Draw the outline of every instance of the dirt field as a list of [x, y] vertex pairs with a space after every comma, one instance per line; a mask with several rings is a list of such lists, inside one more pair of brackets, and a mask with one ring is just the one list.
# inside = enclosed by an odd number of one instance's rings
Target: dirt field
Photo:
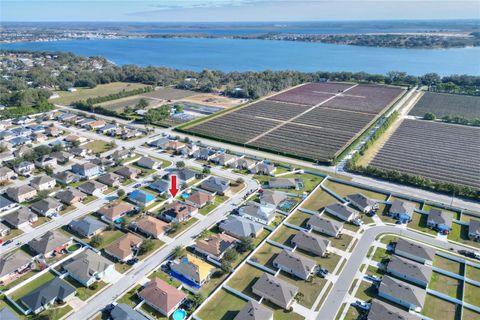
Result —
[[199, 94], [182, 99], [182, 101], [190, 102], [209, 106], [225, 108], [228, 108], [236, 106], [244, 102], [240, 99], [236, 99], [212, 94]]

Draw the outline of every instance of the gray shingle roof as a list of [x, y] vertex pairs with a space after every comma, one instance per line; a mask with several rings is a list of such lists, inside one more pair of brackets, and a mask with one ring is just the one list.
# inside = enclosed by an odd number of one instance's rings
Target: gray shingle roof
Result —
[[389, 211], [393, 213], [405, 213], [409, 215], [410, 216], [412, 216], [415, 208], [416, 208], [415, 204], [411, 202], [401, 201], [402, 200], [395, 199], [392, 203], [390, 208]]
[[417, 279], [422, 281], [428, 283], [431, 277], [432, 273], [432, 268], [430, 267], [396, 255], [392, 255], [389, 262], [387, 267], [387, 271], [391, 271], [399, 273], [407, 276], [411, 278]]
[[55, 231], [49, 231], [43, 235], [28, 242], [29, 247], [38, 254], [43, 254], [47, 253], [60, 246], [70, 241], [70, 238], [63, 234], [58, 231], [54, 230]]
[[407, 312], [402, 309], [398, 308], [391, 304], [383, 302], [384, 301], [373, 299], [372, 303], [369, 311], [367, 320], [419, 320], [420, 318], [411, 313]]
[[452, 212], [439, 210], [434, 209], [429, 211], [428, 218], [429, 223], [431, 221], [435, 223], [436, 224], [444, 224], [451, 227], [453, 218], [453, 214]]
[[75, 288], [63, 280], [57, 277], [35, 289], [20, 299], [22, 303], [29, 307], [32, 310], [36, 310], [40, 308], [44, 304], [53, 300], [62, 300], [71, 295], [75, 293]]
[[250, 300], [235, 317], [234, 320], [259, 320], [272, 319], [273, 315], [273, 312], [269, 309], [263, 306], [257, 302], [255, 301]]
[[15, 250], [15, 251], [7, 253], [0, 257], [0, 278], [11, 273], [23, 266], [32, 261], [32, 257], [31, 257], [21, 250]]
[[397, 242], [395, 246], [395, 250], [397, 253], [397, 250], [402, 251], [417, 257], [424, 258], [422, 259], [433, 261], [435, 254], [436, 250], [432, 248], [422, 245], [417, 244], [400, 238]]
[[312, 270], [317, 266], [316, 262], [310, 259], [285, 249], [277, 255], [273, 261], [274, 265], [284, 266], [290, 270], [293, 270], [294, 275], [302, 275], [305, 279], [310, 275]]
[[31, 208], [38, 212], [43, 213], [41, 212], [46, 212], [49, 210], [58, 208], [62, 206], [62, 204], [57, 200], [53, 198], [49, 197], [44, 199], [43, 199], [33, 203], [31, 206]]
[[373, 200], [360, 193], [355, 193], [357, 194], [351, 194], [346, 196], [347, 200], [351, 201], [352, 202], [356, 205], [363, 209], [369, 206], [372, 206], [376, 203]]
[[142, 315], [126, 304], [121, 303], [123, 304], [117, 304], [114, 308], [110, 313], [112, 320], [146, 320], [146, 318]]
[[316, 215], [314, 215], [308, 220], [308, 224], [314, 227], [315, 227], [329, 231], [329, 234], [337, 234], [341, 229], [343, 225], [342, 223]]
[[324, 255], [327, 249], [330, 244], [329, 240], [311, 233], [303, 231], [299, 231], [293, 238], [291, 242], [296, 245], [301, 249], [321, 256]]
[[265, 190], [261, 195], [261, 199], [265, 202], [272, 205], [277, 206], [279, 205], [289, 197], [285, 194], [281, 192], [268, 190]]
[[91, 250], [86, 250], [64, 263], [63, 268], [69, 272], [69, 273], [74, 274], [76, 278], [80, 279], [86, 282], [97, 274], [103, 272], [110, 267], [114, 263], [102, 256], [103, 255], [98, 254]]
[[0, 319], [5, 320], [17, 320], [21, 319], [8, 307], [5, 307], [1, 309], [0, 310]]
[[255, 283], [252, 288], [256, 291], [260, 293], [265, 297], [270, 297], [276, 300], [282, 302], [285, 306], [293, 299], [298, 292], [298, 287], [264, 272], [263, 274]]
[[226, 179], [221, 178], [217, 177], [211, 176], [201, 184], [201, 188], [211, 191], [223, 193], [224, 192], [229, 188], [229, 181]]
[[334, 212], [338, 216], [342, 217], [345, 221], [346, 220], [350, 219], [351, 215], [357, 214], [356, 213], [356, 211], [349, 207], [338, 203], [334, 203], [325, 207], [325, 210]]
[[72, 221], [69, 225], [70, 228], [76, 232], [83, 236], [87, 236], [91, 234], [96, 232], [96, 231], [105, 229], [108, 225], [92, 217], [88, 216], [82, 219]]
[[244, 237], [255, 236], [264, 228], [262, 226], [250, 220], [241, 217], [235, 216], [230, 216], [227, 220], [223, 221], [219, 224], [219, 228], [229, 234], [238, 238]]
[[379, 293], [383, 293], [388, 295], [392, 297], [408, 303], [412, 305], [417, 306], [422, 308], [424, 304], [426, 295], [426, 290], [417, 286], [413, 285], [407, 283], [393, 278], [387, 275], [383, 277], [382, 281], [379, 287]]
[[25, 207], [21, 207], [20, 209], [16, 211], [6, 215], [2, 217], [4, 221], [5, 222], [14, 227], [16, 227], [28, 221], [35, 219], [38, 216], [29, 209]]

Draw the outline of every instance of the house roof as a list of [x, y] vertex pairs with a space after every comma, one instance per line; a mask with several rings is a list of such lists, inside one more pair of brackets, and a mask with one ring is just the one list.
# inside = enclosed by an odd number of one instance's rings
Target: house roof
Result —
[[106, 187], [106, 185], [97, 181], [93, 180], [91, 180], [84, 183], [79, 186], [79, 189], [81, 189], [88, 193], [93, 193], [98, 190], [100, 190], [105, 187]]
[[169, 187], [169, 182], [164, 180], [157, 180], [149, 185], [149, 188], [156, 190], [162, 193], [167, 191]]
[[354, 193], [356, 194], [351, 194], [346, 196], [347, 200], [351, 201], [352, 202], [356, 205], [363, 209], [364, 208], [375, 205], [375, 201], [367, 197], [361, 193]]
[[37, 254], [44, 254], [49, 252], [60, 246], [64, 245], [70, 241], [70, 238], [58, 231], [54, 230], [53, 231], [49, 231], [37, 238], [35, 238], [28, 243], [29, 247]]
[[422, 245], [421, 245], [399, 238], [395, 246], [395, 252], [400, 251], [402, 251], [412, 255], [415, 256], [428, 260], [433, 261], [435, 254], [436, 250], [432, 248]]
[[326, 206], [325, 209], [327, 210], [335, 212], [337, 215], [341, 216], [344, 220], [348, 220], [351, 216], [352, 215], [356, 213], [357, 212], [353, 209], [347, 206], [339, 204], [340, 203], [336, 203]]
[[62, 171], [64, 172], [59, 172], [53, 175], [53, 176], [56, 180], [65, 181], [77, 179], [80, 179], [80, 177], [76, 174], [72, 172], [68, 171]]
[[122, 201], [106, 206], [103, 207], [98, 210], [98, 213], [107, 217], [108, 217], [113, 220], [115, 218], [131, 211], [135, 209], [135, 206], [126, 202]]
[[69, 227], [78, 233], [84, 236], [87, 236], [98, 231], [98, 230], [102, 230], [106, 228], [107, 226], [106, 224], [90, 216], [89, 216], [84, 217], [84, 218], [70, 222]]
[[453, 213], [449, 211], [444, 211], [435, 209], [431, 209], [433, 210], [430, 210], [428, 215], [428, 219], [429, 223], [431, 221], [435, 223], [436, 224], [444, 224], [448, 226], [452, 226], [453, 217]]
[[273, 312], [269, 309], [263, 306], [257, 302], [252, 300], [250, 300], [240, 311], [233, 320], [259, 320], [272, 319], [273, 315]]
[[314, 234], [303, 231], [299, 231], [292, 239], [291, 242], [299, 247], [304, 250], [315, 253], [320, 253], [322, 256], [326, 252], [331, 242], [329, 240]]
[[147, 303], [156, 307], [169, 313], [179, 304], [186, 298], [186, 294], [164, 282], [163, 280], [156, 278], [148, 283], [138, 294], [138, 296], [144, 299]]
[[275, 168], [274, 164], [259, 163], [251, 170], [254, 172], [265, 172], [269, 173], [275, 170]]
[[126, 167], [128, 166], [123, 166], [116, 170], [115, 169], [115, 173], [121, 176], [126, 177], [135, 176], [140, 174], [141, 172], [141, 170], [136, 168]]
[[31, 208], [38, 212], [45, 212], [52, 209], [56, 209], [62, 206], [62, 204], [57, 200], [53, 198], [49, 197], [35, 202], [31, 205]]
[[8, 307], [6, 306], [1, 309], [0, 310], [0, 319], [5, 320], [17, 320], [21, 319]]
[[268, 185], [272, 188], [277, 188], [290, 187], [292, 188], [296, 187], [296, 180], [293, 178], [273, 178], [269, 180]]
[[55, 181], [55, 179], [51, 177], [46, 175], [44, 175], [35, 177], [31, 180], [31, 184], [40, 185], [53, 182]]
[[124, 178], [116, 173], [110, 172], [100, 176], [97, 180], [102, 183], [107, 185], [111, 185], [118, 181], [119, 182]]
[[36, 310], [43, 306], [44, 304], [53, 300], [62, 300], [76, 292], [75, 288], [62, 279], [55, 277], [55, 278], [30, 292], [22, 298], [20, 299], [22, 303], [29, 307], [30, 310]]
[[174, 268], [178, 271], [190, 277], [199, 281], [200, 282], [206, 279], [213, 271], [215, 267], [204, 261], [192, 255], [188, 254], [184, 257], [175, 262], [176, 267]]
[[90, 162], [85, 162], [87, 163], [80, 164], [76, 164], [72, 165], [72, 169], [75, 169], [84, 171], [96, 168], [98, 168], [98, 165], [94, 164]]
[[180, 219], [187, 217], [193, 212], [198, 209], [194, 207], [179, 201], [173, 201], [172, 203], [168, 204], [162, 213], [163, 214], [172, 217]]
[[270, 297], [274, 300], [279, 301], [286, 305], [293, 299], [298, 292], [298, 287], [278, 278], [271, 275], [267, 273], [263, 273], [263, 274], [255, 283], [252, 288], [256, 291], [261, 293], [264, 296], [268, 298]]
[[398, 280], [387, 275], [383, 277], [378, 289], [379, 293], [383, 293], [397, 299], [422, 308], [424, 304], [426, 295], [426, 290], [417, 286], [412, 285], [402, 281]]
[[469, 224], [469, 233], [476, 234], [480, 233], [480, 220], [472, 219], [470, 219]]
[[105, 248], [105, 250], [117, 257], [124, 259], [125, 258], [132, 254], [132, 247], [140, 245], [143, 241], [143, 239], [136, 235], [132, 233], [128, 233], [123, 236], [115, 241]]
[[149, 145], [159, 147], [166, 145], [170, 141], [166, 138], [162, 138], [158, 139], [148, 142]]
[[176, 169], [171, 171], [167, 176], [175, 175], [177, 176], [177, 180], [182, 181], [187, 181], [195, 177], [197, 173], [197, 172], [194, 171], [189, 169], [184, 168], [182, 169]]
[[408, 216], [412, 216], [414, 211], [416, 207], [414, 203], [410, 202], [403, 201], [396, 199], [394, 199], [389, 209], [389, 212], [396, 213], [404, 213], [410, 215]]
[[293, 270], [294, 273], [302, 275], [306, 278], [310, 275], [311, 271], [317, 266], [316, 262], [310, 259], [288, 250], [284, 249], [277, 255], [273, 261], [273, 263], [279, 265], [287, 267], [289, 270]]
[[0, 257], [0, 277], [7, 275], [15, 271], [21, 267], [31, 262], [33, 258], [21, 250], [15, 250], [5, 254]]
[[214, 234], [209, 237], [205, 239], [201, 239], [196, 241], [196, 248], [206, 252], [215, 256], [219, 256], [234, 244], [236, 243], [236, 239], [226, 234], [222, 233], [220, 234]]
[[246, 215], [259, 218], [268, 221], [274, 214], [275, 216], [275, 208], [273, 207], [261, 205], [255, 202], [251, 201], [244, 206], [239, 209], [239, 213], [242, 215]]
[[72, 258], [63, 264], [63, 268], [71, 274], [75, 275], [75, 278], [82, 280], [86, 282], [97, 274], [103, 272], [113, 265], [114, 263], [101, 255], [102, 254], [98, 254], [91, 250], [86, 250]]
[[169, 224], [154, 217], [146, 215], [147, 216], [142, 217], [134, 222], [137, 227], [145, 232], [149, 234], [157, 235], [161, 235], [165, 233], [167, 231]]
[[114, 320], [145, 320], [148, 318], [146, 318], [142, 315], [126, 304], [120, 303], [115, 306], [110, 313], [110, 317]]
[[272, 205], [277, 206], [279, 205], [289, 197], [285, 194], [281, 192], [268, 190], [265, 190], [261, 195], [261, 199], [265, 202]]
[[417, 316], [394, 306], [392, 304], [384, 302], [380, 300], [374, 299], [371, 304], [371, 306], [369, 311], [367, 320], [418, 320], [421, 319]]
[[35, 189], [30, 186], [26, 185], [22, 185], [22, 186], [8, 188], [6, 191], [7, 195], [12, 198], [16, 198], [16, 197], [24, 195], [37, 190], [35, 190]]
[[5, 208], [10, 206], [15, 203], [13, 202], [12, 201], [8, 199], [3, 196], [0, 196], [0, 208]]
[[198, 205], [203, 205], [208, 202], [213, 200], [214, 198], [215, 197], [210, 194], [205, 192], [199, 191], [194, 191], [193, 193], [189, 195], [188, 200]]
[[159, 162], [152, 159], [148, 157], [142, 157], [137, 161], [137, 165], [144, 167], [145, 167], [149, 168], [159, 164]]
[[6, 167], [0, 167], [0, 176], [4, 176], [8, 174], [12, 174], [13, 172], [14, 171], [9, 168], [5, 166]]
[[201, 188], [211, 191], [219, 192], [222, 193], [226, 191], [229, 188], [230, 184], [229, 180], [217, 177], [211, 176], [205, 180], [201, 185]]
[[219, 229], [228, 233], [238, 238], [244, 237], [248, 237], [252, 235], [256, 235], [264, 228], [260, 225], [248, 219], [243, 218], [238, 216], [231, 216], [227, 219], [223, 221], [219, 224]]
[[342, 223], [316, 215], [312, 215], [312, 217], [308, 220], [308, 224], [315, 227], [325, 230], [332, 234], [336, 234], [342, 229], [343, 225]]
[[8, 214], [2, 217], [4, 222], [6, 222], [10, 225], [14, 227], [16, 227], [28, 221], [35, 219], [38, 216], [29, 209], [25, 207], [21, 207], [20, 209], [14, 212]]
[[432, 268], [429, 266], [415, 262], [411, 260], [395, 255], [392, 255], [388, 264], [387, 269], [389, 271], [393, 271], [407, 276], [411, 278], [417, 279], [422, 281], [428, 283], [431, 277], [432, 273]]
[[87, 195], [79, 190], [74, 188], [70, 188], [70, 189], [58, 191], [55, 195], [55, 197], [64, 203], [69, 203], [73, 201], [73, 200], [77, 198], [82, 199], [86, 197]]

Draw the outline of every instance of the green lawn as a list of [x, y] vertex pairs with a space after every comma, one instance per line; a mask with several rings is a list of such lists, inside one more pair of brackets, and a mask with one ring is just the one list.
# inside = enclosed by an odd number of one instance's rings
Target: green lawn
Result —
[[370, 302], [370, 300], [377, 297], [377, 290], [375, 286], [371, 283], [370, 282], [362, 281], [356, 293], [355, 297], [356, 297], [364, 301]]
[[54, 274], [50, 272], [46, 272], [46, 273], [39, 277], [29, 282], [12, 293], [10, 295], [11, 298], [16, 301], [24, 296], [28, 293], [55, 278]]
[[389, 259], [390, 259], [391, 255], [391, 254], [388, 253], [387, 250], [379, 247], [377, 247], [373, 256], [372, 259], [373, 260], [377, 262], [384, 262]]
[[468, 238], [468, 226], [455, 223], [452, 223], [452, 230], [448, 236], [448, 239], [454, 241], [469, 245], [475, 247], [480, 248], [480, 243], [478, 242], [473, 241]]
[[460, 320], [461, 314], [460, 307], [455, 304], [428, 294], [427, 293], [424, 306], [421, 313], [428, 317], [433, 319], [450, 320]]
[[209, 302], [200, 309], [198, 315], [201, 319], [210, 320], [233, 320], [237, 314], [243, 307], [247, 302], [243, 300], [234, 295], [224, 289], [219, 290]]
[[267, 243], [265, 243], [262, 247], [257, 250], [251, 259], [256, 262], [265, 266], [273, 270], [277, 270], [276, 269], [273, 265], [273, 261], [275, 258], [283, 249], [280, 248]]
[[437, 232], [427, 227], [427, 223], [428, 215], [415, 212], [414, 211], [412, 218], [412, 222], [408, 223], [408, 227], [427, 233], [436, 236]]
[[480, 268], [476, 268], [468, 265], [466, 271], [466, 276], [471, 279], [476, 281], [480, 281]]
[[391, 243], [392, 242], [396, 242], [399, 238], [398, 236], [390, 235], [385, 235], [381, 238], [380, 242], [387, 245]]
[[374, 275], [381, 278], [385, 273], [386, 272], [380, 269], [370, 265], [371, 266], [368, 266], [366, 274], [369, 275]]
[[460, 263], [437, 255], [434, 259], [433, 264], [433, 266], [440, 268], [444, 270], [452, 272], [461, 275], [463, 274], [463, 267]]
[[165, 319], [165, 320], [169, 319], [163, 315], [155, 309], [145, 303], [139, 308], [143, 311], [148, 314], [151, 318], [161, 320]]
[[262, 304], [266, 306], [274, 311], [274, 320], [301, 320], [305, 319], [305, 318], [298, 314], [292, 311], [286, 310], [275, 305], [274, 304], [264, 300]]
[[136, 294], [139, 290], [141, 287], [139, 284], [131, 289], [126, 293], [119, 299], [116, 301], [119, 303], [123, 303], [128, 305], [132, 307], [135, 307], [141, 301]]
[[331, 237], [327, 238], [331, 241], [331, 245], [336, 248], [345, 251], [347, 251], [347, 248], [350, 243], [353, 239], [354, 238], [350, 236], [342, 233], [340, 238]]
[[291, 239], [300, 231], [288, 227], [283, 225], [276, 230], [274, 234], [270, 239], [281, 244], [289, 246], [292, 246], [291, 241], [290, 243]]
[[11, 229], [8, 235], [2, 238], [3, 242], [4, 241], [15, 238], [19, 236], [24, 233], [22, 230], [18, 229]]
[[308, 258], [316, 261], [318, 265], [319, 265], [323, 268], [327, 269], [328, 271], [333, 273], [333, 272], [335, 268], [338, 264], [342, 257], [334, 253], [330, 253], [329, 252], [328, 257], [320, 257], [307, 252], [297, 248], [296, 253], [297, 253], [304, 256]]
[[348, 309], [347, 313], [344, 319], [345, 320], [355, 320], [359, 319], [359, 318], [361, 314], [358, 309], [352, 306], [351, 305]]
[[182, 232], [188, 229], [194, 224], [198, 221], [198, 219], [194, 217], [193, 217], [186, 222], [182, 223], [181, 222], [181, 227], [179, 228], [174, 232], [169, 233], [168, 236], [172, 238], [176, 236]]
[[467, 308], [463, 308], [463, 311], [462, 320], [476, 320], [480, 319], [480, 313], [478, 313], [474, 311]]
[[357, 193], [361, 193], [365, 196], [375, 200], [382, 200], [382, 201], [387, 199], [387, 195], [380, 193], [375, 192], [364, 189], [351, 186], [345, 184], [337, 183], [332, 181], [328, 181], [323, 185], [326, 187], [342, 197], [346, 197], [347, 195]]
[[327, 192], [320, 188], [316, 190], [314, 194], [310, 195], [310, 196], [307, 201], [306, 201], [302, 204], [302, 208], [304, 208], [308, 210], [317, 211], [322, 211], [325, 206], [338, 202], [338, 200]]
[[228, 197], [224, 196], [216, 196], [213, 202], [199, 209], [199, 213], [203, 215], [207, 215], [217, 207], [228, 199]]
[[306, 227], [306, 223], [312, 216], [312, 215], [305, 213], [302, 212], [298, 210], [289, 215], [289, 216], [286, 222], [290, 223], [291, 224], [303, 227]]
[[251, 289], [255, 283], [261, 276], [265, 272], [257, 268], [248, 264], [244, 264], [237, 272], [227, 283], [228, 286], [252, 297], [257, 297], [253, 293]]
[[281, 271], [278, 278], [286, 281], [298, 287], [300, 292], [303, 296], [298, 297], [298, 303], [308, 308], [312, 307], [316, 299], [327, 282], [327, 280], [323, 278], [316, 276], [311, 276], [310, 280], [306, 281]]
[[164, 242], [158, 239], [151, 239], [151, 240], [153, 243], [153, 248], [149, 251], [141, 255], [139, 255], [136, 257], [140, 260], [144, 259], [145, 258], [157, 250], [165, 244]]
[[101, 153], [112, 149], [112, 145], [107, 142], [102, 140], [96, 140], [92, 141], [87, 143], [88, 144], [82, 145], [83, 148], [91, 150], [92, 154]]
[[219, 271], [221, 270], [217, 269], [213, 272], [213, 273], [208, 282], [203, 285], [199, 292], [200, 293], [205, 297], [210, 295], [225, 279], [229, 274], [230, 273], [224, 273]]
[[156, 270], [147, 277], [151, 280], [157, 278], [158, 278], [164, 281], [170, 285], [176, 288], [178, 288], [181, 284], [181, 282], [175, 278], [172, 277], [163, 271], [161, 270]]
[[[124, 233], [120, 231], [115, 229], [116, 230], [109, 230], [103, 231], [100, 235], [103, 239], [103, 241], [102, 243], [99, 247], [95, 248], [99, 250], [104, 248], [110, 244], [114, 241], [118, 239], [122, 236], [124, 235]], [[88, 241], [88, 242], [89, 243], [91, 240]]]
[[468, 283], [464, 283], [464, 301], [473, 305], [480, 307], [480, 287], [478, 287]]
[[[84, 199], [83, 204], [87, 204], [98, 199], [97, 197], [93, 195], [90, 195], [88, 196]], [[108, 194], [108, 192], [105, 193]]]
[[0, 285], [0, 290], [5, 291], [12, 288], [30, 278], [39, 272], [39, 270], [31, 270], [15, 280], [5, 285]]
[[64, 280], [65, 280], [70, 284], [76, 288], [77, 292], [77, 297], [84, 301], [93, 296], [108, 284], [102, 281], [97, 281], [96, 284], [96, 289], [93, 289], [85, 287], [80, 283], [68, 275]]
[[445, 294], [458, 299], [461, 299], [462, 295], [462, 281], [441, 274], [433, 271], [430, 282], [428, 286], [431, 289]]
[[459, 220], [460, 218], [460, 212], [458, 212], [441, 208], [442, 207], [438, 207], [431, 205], [425, 204], [422, 209], [423, 211], [427, 211], [427, 212], [433, 209], [441, 210], [442, 211], [447, 212], [451, 212], [453, 215], [454, 219]]

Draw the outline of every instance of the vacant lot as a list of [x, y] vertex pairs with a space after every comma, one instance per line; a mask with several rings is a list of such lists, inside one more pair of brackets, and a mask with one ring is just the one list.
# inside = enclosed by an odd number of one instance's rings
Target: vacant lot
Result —
[[335, 197], [332, 196], [327, 192], [321, 189], [317, 189], [317, 191], [312, 195], [308, 198], [308, 200], [303, 203], [302, 208], [309, 210], [316, 211], [321, 211], [325, 206], [329, 205], [338, 201]]
[[266, 243], [253, 255], [252, 260], [269, 268], [273, 270], [277, 270], [276, 269], [273, 265], [273, 261], [276, 257], [283, 249], [280, 248], [267, 243]]
[[230, 279], [227, 283], [228, 286], [252, 297], [257, 297], [253, 293], [251, 288], [264, 272], [263, 271], [248, 264], [244, 264], [241, 268], [235, 275], [234, 277]]
[[429, 294], [427, 294], [425, 301], [424, 307], [421, 313], [432, 319], [453, 320], [461, 320], [461, 314], [460, 307], [453, 303], [448, 302], [444, 300], [433, 296]]
[[387, 196], [387, 195], [380, 193], [379, 193], [365, 189], [355, 187], [344, 184], [331, 181], [328, 181], [323, 185], [338, 195], [342, 197], [346, 197], [346, 196], [351, 194], [360, 193], [367, 197], [368, 197], [375, 200], [386, 200]]
[[275, 233], [272, 237], [271, 240], [287, 246], [292, 246], [291, 241], [290, 243], [291, 239], [300, 231], [290, 228], [286, 226], [281, 226]]
[[84, 100], [90, 98], [96, 97], [105, 96], [123, 91], [128, 91], [140, 88], [146, 87], [146, 85], [137, 83], [133, 83], [113, 82], [114, 83], [96, 85], [96, 87], [91, 89], [85, 88], [75, 88], [78, 90], [74, 92], [57, 91], [60, 97], [55, 99], [50, 100], [54, 103], [66, 105], [79, 100]]
[[215, 95], [215, 94], [204, 93], [202, 94], [198, 94], [181, 99], [185, 101], [209, 106], [227, 108], [235, 106], [241, 103], [243, 101], [239, 99], [230, 98], [228, 97]]
[[449, 277], [433, 271], [430, 282], [428, 286], [429, 288], [445, 294], [457, 299], [462, 299], [462, 281], [460, 280]]
[[[378, 115], [396, 99], [403, 90], [399, 88], [363, 85], [355, 85], [348, 83], [312, 83], [292, 89], [272, 97], [266, 100], [260, 101], [192, 126], [186, 130], [192, 133], [241, 144], [285, 155], [291, 155], [317, 161], [330, 161], [336, 156], [375, 120]], [[342, 95], [335, 95], [342, 91]]]
[[394, 133], [369, 164], [377, 168], [396, 171], [413, 175], [423, 176], [432, 180], [442, 181], [480, 188], [480, 162], [478, 140], [480, 133], [480, 128], [416, 120], [406, 119]]
[[230, 320], [234, 319], [238, 312], [243, 308], [246, 303], [247, 302], [232, 294], [226, 290], [222, 289], [199, 311], [198, 315], [201, 319], [224, 320]]
[[463, 265], [458, 262], [439, 256], [435, 256], [433, 263], [433, 266], [440, 268], [447, 271], [453, 272], [453, 273], [461, 275], [463, 271]]
[[422, 117], [427, 113], [432, 113], [436, 115], [436, 117], [441, 118], [445, 116], [458, 116], [469, 119], [480, 118], [480, 96], [474, 96], [450, 94], [429, 92], [425, 92], [421, 99], [416, 104], [409, 114], [412, 115]]

